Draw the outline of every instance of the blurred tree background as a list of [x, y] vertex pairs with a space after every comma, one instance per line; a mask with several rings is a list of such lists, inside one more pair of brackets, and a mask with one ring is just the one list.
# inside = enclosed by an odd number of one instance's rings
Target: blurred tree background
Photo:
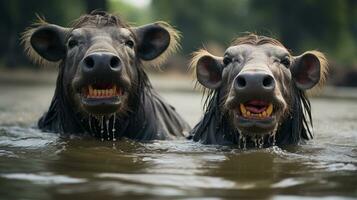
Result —
[[[105, 10], [116, 13], [136, 25], [140, 25], [158, 20], [164, 20], [174, 25], [183, 34], [181, 55], [182, 60], [186, 60], [191, 52], [203, 46], [218, 54], [224, 50], [234, 38], [245, 32], [252, 32], [274, 37], [280, 40], [295, 54], [299, 54], [308, 49], [317, 49], [326, 53], [334, 67], [333, 73], [338, 77], [356, 79], [357, 69], [357, 0], [301, 0], [297, 1], [275, 0], [223, 0], [219, 1], [215, 0], [25, 0], [0, 0], [0, 63], [2, 67], [13, 68], [19, 66], [30, 66], [23, 53], [19, 40], [20, 33], [36, 19], [36, 13], [45, 17], [50, 22], [66, 26], [74, 19], [81, 15], [94, 9]], [[185, 64], [178, 64], [183, 68], [185, 68]], [[357, 83], [348, 83], [353, 85]]]

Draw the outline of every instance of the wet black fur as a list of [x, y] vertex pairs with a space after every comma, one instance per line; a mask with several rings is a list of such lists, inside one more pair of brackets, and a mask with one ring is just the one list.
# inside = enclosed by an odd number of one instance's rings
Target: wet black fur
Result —
[[[166, 139], [172, 136], [183, 136], [182, 133], [189, 130], [189, 126], [178, 114], [173, 107], [166, 103], [153, 89], [144, 70], [138, 68], [139, 82], [135, 91], [133, 91], [136, 95], [131, 97], [129, 108], [130, 112], [125, 115], [117, 116], [115, 124], [115, 138], [126, 137], [131, 139], [140, 140]], [[66, 89], [62, 82], [64, 73], [63, 66], [59, 68], [59, 74], [57, 80], [55, 93], [48, 111], [41, 118], [38, 123], [38, 127], [42, 130], [45, 131], [70, 134], [93, 135], [97, 137], [101, 137], [99, 121], [93, 118], [91, 119], [81, 113], [76, 113], [70, 105], [70, 103], [65, 91]], [[92, 120], [92, 131], [89, 126], [89, 120]], [[112, 121], [110, 121], [110, 130], [112, 127]], [[112, 133], [110, 132], [110, 137], [112, 140]], [[108, 138], [105, 134], [103, 138]]]
[[[206, 144], [231, 145], [239, 145], [239, 136], [240, 134], [231, 124], [226, 113], [222, 111], [222, 101], [224, 100], [223, 95], [223, 89], [219, 88], [209, 92], [206, 99], [204, 116], [196, 126], [191, 130], [189, 139]], [[305, 92], [299, 89], [294, 85], [292, 88], [292, 98], [290, 108], [291, 112], [282, 122], [278, 127], [276, 134], [276, 145], [280, 146], [292, 144], [297, 144], [305, 140], [312, 139], [313, 135], [312, 130], [312, 119], [310, 102], [305, 93]], [[264, 146], [269, 146], [272, 144], [272, 140], [266, 137]], [[250, 141], [248, 141], [248, 147], [255, 145]]]
[[[173, 107], [164, 101], [153, 89], [143, 68], [141, 61], [137, 59], [134, 66], [138, 77], [134, 83], [129, 95], [127, 112], [121, 115], [117, 115], [115, 122], [115, 138], [126, 137], [131, 139], [140, 140], [169, 139], [167, 138], [184, 136], [184, 132], [190, 130], [189, 126], [178, 114]], [[71, 105], [68, 92], [70, 87], [63, 84], [65, 68], [65, 62], [66, 58], [64, 58], [59, 65], [59, 73], [57, 79], [55, 92], [50, 106], [48, 111], [42, 116], [38, 122], [38, 127], [44, 131], [68, 134], [93, 135], [99, 138], [102, 137], [100, 121], [88, 115], [75, 111]], [[114, 24], [125, 27], [118, 17], [102, 12], [93, 14], [82, 17], [74, 23], [73, 27], [79, 27], [91, 20], [95, 21], [89, 23], [96, 23], [95, 19], [92, 15], [103, 16], [108, 19], [103, 23], [110, 24]], [[105, 131], [104, 138], [108, 138], [112, 139], [112, 132], [113, 122], [112, 117], [108, 128], [110, 133], [107, 137], [106, 132], [107, 127], [104, 127]], [[89, 119], [92, 123], [92, 127], [89, 126]]]

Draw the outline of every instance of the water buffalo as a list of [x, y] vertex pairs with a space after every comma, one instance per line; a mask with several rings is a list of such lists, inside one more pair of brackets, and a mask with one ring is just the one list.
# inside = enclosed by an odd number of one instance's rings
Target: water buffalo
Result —
[[28, 55], [33, 60], [43, 65], [56, 64], [59, 71], [54, 95], [48, 111], [42, 116], [38, 123], [38, 127], [44, 131], [75, 134], [90, 134], [102, 139], [115, 140], [122, 137], [138, 140], [169, 139], [184, 136], [189, 130], [188, 124], [176, 113], [175, 109], [163, 100], [153, 89], [144, 70], [144, 66], [159, 66], [171, 52], [177, 50], [179, 35], [171, 26], [164, 22], [158, 22], [138, 27], [131, 27], [117, 16], [104, 12], [97, 11], [83, 16], [73, 22], [72, 26], [67, 28], [47, 23], [43, 20], [28, 29], [24, 34], [23, 38]]
[[192, 139], [207, 144], [239, 145], [240, 148], [253, 147], [265, 147], [273, 145], [297, 144], [297, 142], [313, 138], [312, 128], [311, 108], [306, 92], [311, 89], [322, 87], [327, 74], [327, 61], [322, 53], [315, 51], [308, 51], [299, 56], [295, 57], [278, 41], [268, 37], [250, 34], [237, 38], [230, 47], [226, 49], [223, 57], [214, 56], [205, 50], [200, 50], [193, 54], [191, 65], [195, 72], [198, 82], [203, 86], [207, 96], [205, 107], [205, 113], [202, 119], [189, 134]]

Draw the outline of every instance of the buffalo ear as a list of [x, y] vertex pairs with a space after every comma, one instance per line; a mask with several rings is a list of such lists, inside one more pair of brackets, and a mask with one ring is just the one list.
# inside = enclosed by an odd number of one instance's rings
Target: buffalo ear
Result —
[[137, 40], [137, 49], [138, 55], [142, 60], [150, 62], [155, 65], [161, 64], [167, 57], [167, 56], [173, 52], [178, 48], [178, 44], [179, 36], [178, 32], [174, 29], [168, 24], [164, 22], [157, 22], [155, 23], [149, 24], [142, 26], [134, 28], [133, 31], [135, 33]]
[[191, 66], [195, 68], [197, 78], [198, 82], [204, 86], [205, 87], [211, 89], [216, 89], [220, 87], [222, 82], [222, 68], [223, 70], [222, 58], [216, 57], [203, 50], [200, 51], [195, 53], [195, 55], [192, 60], [191, 65]]
[[294, 63], [291, 68], [292, 77], [296, 85], [299, 89], [306, 90], [313, 88], [313, 87], [322, 82], [324, 82], [326, 74], [327, 74], [327, 63], [326, 59], [322, 53], [315, 51], [311, 51], [303, 54], [301, 56], [295, 57]]
[[[66, 53], [66, 47], [65, 40], [68, 29], [63, 27], [51, 24], [45, 24], [36, 28], [28, 30], [31, 31], [28, 39], [30, 47], [26, 48], [31, 48], [30, 51], [32, 50], [36, 52], [40, 56], [44, 59], [48, 61], [55, 62], [60, 60], [64, 58]], [[36, 60], [40, 58], [32, 58]], [[29, 56], [34, 56], [33, 54]]]

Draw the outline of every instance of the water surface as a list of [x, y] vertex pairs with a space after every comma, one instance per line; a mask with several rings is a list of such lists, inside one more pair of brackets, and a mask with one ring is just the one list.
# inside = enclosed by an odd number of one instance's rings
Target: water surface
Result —
[[[53, 86], [25, 86], [1, 85], [0, 93], [0, 199], [131, 199], [249, 199], [356, 199], [357, 192], [357, 102], [352, 100], [312, 99], [314, 121], [315, 139], [304, 145], [289, 147], [282, 149], [276, 147], [243, 151], [230, 147], [206, 146], [184, 140], [174, 141], [155, 141], [148, 143], [141, 143], [123, 139], [116, 142], [107, 141], [103, 142], [89, 138], [62, 138], [54, 134], [41, 132], [34, 127], [36, 121], [49, 104], [53, 93]], [[201, 95], [194, 93], [165, 91], [160, 92], [192, 125], [196, 123], [201, 115]]]

